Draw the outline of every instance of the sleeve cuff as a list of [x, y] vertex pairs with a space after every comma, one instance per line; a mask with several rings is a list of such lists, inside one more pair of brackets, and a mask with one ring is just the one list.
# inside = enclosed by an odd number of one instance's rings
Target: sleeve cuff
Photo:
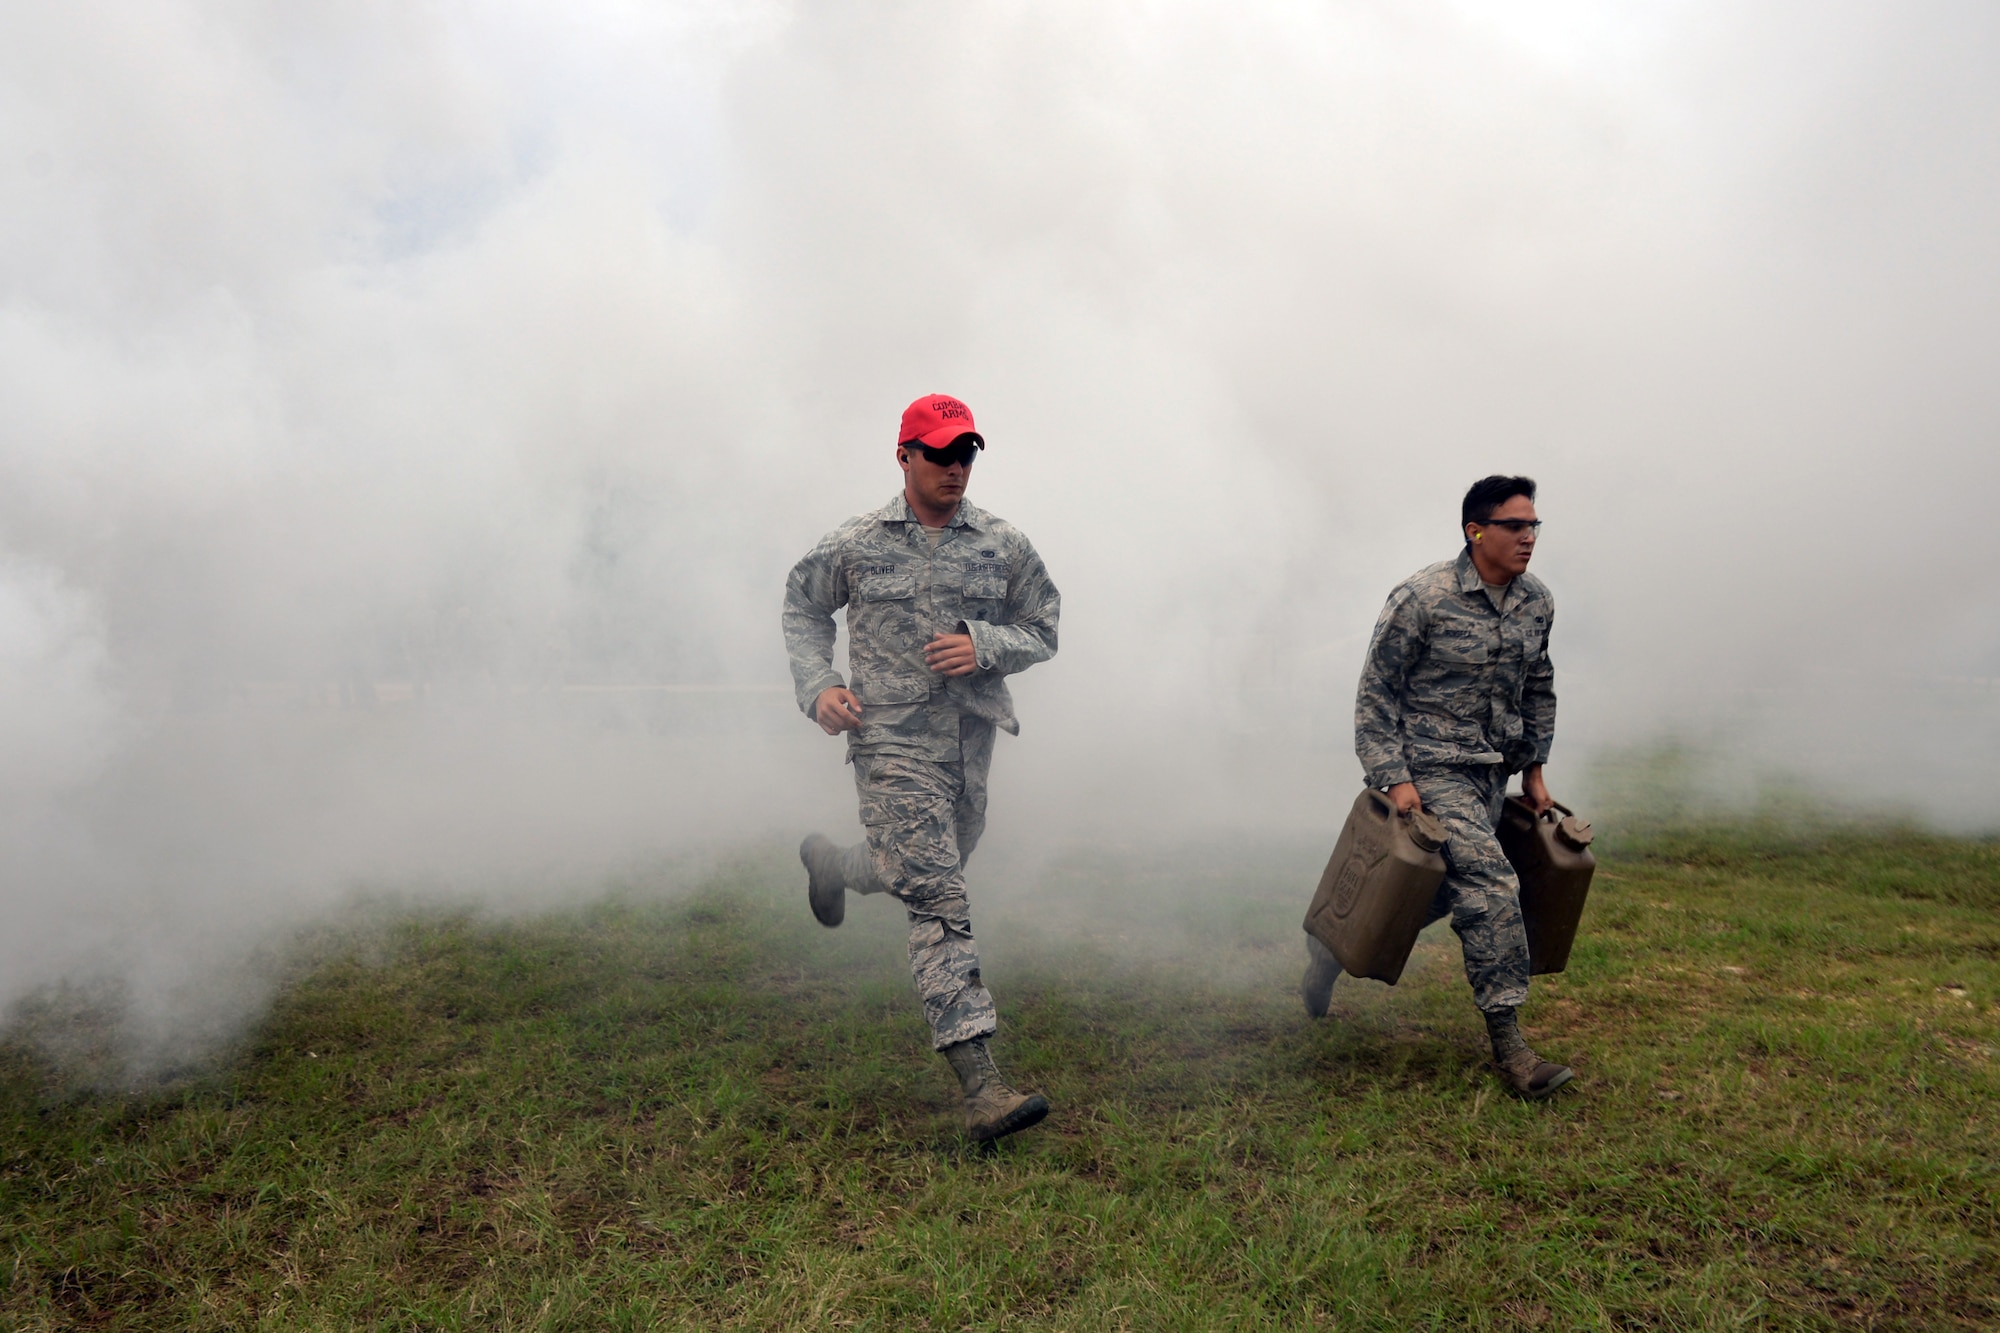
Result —
[[982, 670], [994, 670], [993, 646], [990, 641], [990, 627], [986, 622], [962, 621], [959, 628], [970, 637], [974, 646], [976, 666]]
[[807, 686], [800, 694], [800, 709], [809, 719], [813, 718], [815, 706], [819, 695], [829, 688], [845, 686], [843, 679], [836, 673], [830, 671], [822, 677]]

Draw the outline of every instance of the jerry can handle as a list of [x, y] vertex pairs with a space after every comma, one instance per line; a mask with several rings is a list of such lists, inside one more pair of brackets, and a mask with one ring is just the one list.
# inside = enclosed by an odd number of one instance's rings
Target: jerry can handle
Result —
[[1385, 822], [1396, 816], [1399, 812], [1386, 793], [1371, 787], [1366, 790], [1374, 813]]
[[[1560, 839], [1579, 850], [1587, 848], [1594, 838], [1589, 823], [1577, 819], [1572, 809], [1553, 800], [1550, 807], [1538, 818], [1556, 827]], [[1563, 831], [1564, 823], [1574, 823], [1577, 827], [1574, 835]]]

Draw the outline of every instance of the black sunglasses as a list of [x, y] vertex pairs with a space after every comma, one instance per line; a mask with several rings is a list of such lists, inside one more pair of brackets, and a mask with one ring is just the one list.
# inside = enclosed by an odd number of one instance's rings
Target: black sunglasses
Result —
[[926, 460], [936, 466], [945, 467], [956, 463], [969, 467], [983, 445], [969, 436], [965, 436], [942, 448], [935, 448], [919, 445], [914, 441], [906, 443], [904, 447], [920, 449]]

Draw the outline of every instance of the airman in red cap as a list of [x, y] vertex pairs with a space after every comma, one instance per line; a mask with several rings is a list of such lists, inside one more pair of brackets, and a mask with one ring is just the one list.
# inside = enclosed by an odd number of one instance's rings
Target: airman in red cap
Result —
[[[1005, 678], [1055, 653], [1060, 597], [1030, 541], [1013, 526], [963, 500], [972, 465], [985, 446], [969, 407], [951, 395], [929, 393], [905, 408], [895, 445], [904, 487], [886, 506], [838, 526], [794, 567], [787, 582], [783, 623], [799, 706], [827, 735], [847, 734], [866, 840], [842, 849], [817, 832], [801, 844], [811, 909], [822, 924], [834, 928], [844, 919], [846, 891], [890, 894], [908, 911], [910, 964], [934, 1043], [961, 1079], [971, 1137], [989, 1141], [1035, 1124], [1048, 1113], [1044, 1097], [1016, 1092], [1000, 1077], [987, 1044], [997, 1027], [993, 998], [983, 983], [970, 918], [963, 868], [984, 829], [988, 771], [996, 731], [1019, 732]], [[834, 672], [835, 611], [846, 607], [851, 682]]]

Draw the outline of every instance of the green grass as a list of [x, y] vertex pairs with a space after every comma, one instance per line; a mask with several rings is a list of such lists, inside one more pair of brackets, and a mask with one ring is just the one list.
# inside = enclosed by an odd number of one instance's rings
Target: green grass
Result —
[[1538, 980], [1524, 1024], [1544, 1052], [1577, 1066], [1578, 1085], [1549, 1105], [1523, 1105], [1497, 1090], [1449, 933], [1428, 935], [1400, 987], [1342, 980], [1331, 1020], [1307, 1021], [1293, 991], [1304, 955], [1298, 924], [1323, 848], [1072, 857], [1032, 878], [974, 873], [975, 907], [1003, 1020], [1002, 1066], [1056, 1104], [1047, 1124], [985, 1152], [962, 1141], [949, 1071], [928, 1049], [905, 972], [898, 912], [884, 899], [854, 900], [844, 929], [821, 931], [806, 914], [796, 863], [776, 848], [713, 875], [689, 896], [631, 886], [590, 907], [525, 920], [416, 914], [327, 940], [236, 1050], [169, 1084], [118, 1092], [81, 1090], [90, 1019], [58, 996], [20, 1017], [0, 1055], [0, 1323], [7, 1327], [424, 1329], [819, 1328], [1991, 1328], [2000, 1323], [1999, 883], [1994, 846], [1886, 830], [1785, 835], [1744, 827], [1652, 835], [1607, 857], [1568, 973]]

